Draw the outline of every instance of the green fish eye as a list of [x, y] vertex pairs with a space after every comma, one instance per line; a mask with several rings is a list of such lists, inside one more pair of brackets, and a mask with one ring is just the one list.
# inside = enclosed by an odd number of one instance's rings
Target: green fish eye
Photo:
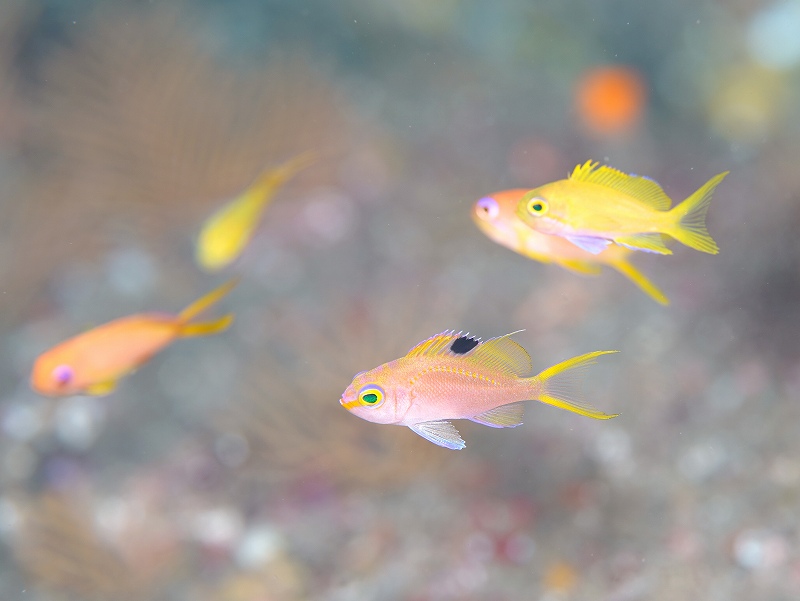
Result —
[[382, 389], [374, 384], [363, 387], [358, 396], [359, 401], [362, 405], [375, 407], [383, 402], [385, 396]]

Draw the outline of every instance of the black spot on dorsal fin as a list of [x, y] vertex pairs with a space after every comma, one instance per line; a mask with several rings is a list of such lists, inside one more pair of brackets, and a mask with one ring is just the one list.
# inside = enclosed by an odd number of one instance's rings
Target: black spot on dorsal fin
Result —
[[449, 350], [455, 354], [466, 354], [477, 346], [480, 342], [479, 338], [474, 338], [468, 335], [464, 336], [461, 336], [452, 342]]

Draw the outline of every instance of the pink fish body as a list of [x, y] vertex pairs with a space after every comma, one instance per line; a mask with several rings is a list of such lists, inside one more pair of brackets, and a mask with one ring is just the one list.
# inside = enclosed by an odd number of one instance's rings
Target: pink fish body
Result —
[[449, 420], [466, 419], [496, 428], [515, 427], [522, 423], [525, 401], [536, 400], [597, 419], [608, 419], [616, 416], [603, 413], [576, 398], [575, 375], [584, 367], [594, 363], [597, 356], [617, 351], [598, 351], [570, 359], [533, 376], [526, 376], [533, 368], [527, 352], [507, 335], [485, 341], [449, 330], [415, 345], [406, 356], [357, 375], [341, 397], [340, 404], [357, 416], [375, 423], [408, 426], [416, 433], [434, 443], [452, 449], [464, 449], [465, 443]]

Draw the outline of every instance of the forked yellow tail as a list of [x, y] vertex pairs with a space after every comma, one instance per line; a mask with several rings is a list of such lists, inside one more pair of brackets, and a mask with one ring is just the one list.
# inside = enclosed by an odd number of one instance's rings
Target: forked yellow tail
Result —
[[607, 414], [600, 411], [581, 399], [580, 388], [580, 382], [583, 369], [595, 363], [596, 357], [606, 354], [615, 353], [619, 351], [596, 351], [569, 359], [547, 369], [539, 374], [528, 379], [541, 390], [536, 400], [576, 413], [596, 419], [610, 419], [620, 414]]
[[181, 324], [180, 333], [181, 337], [199, 336], [217, 333], [227, 329], [234, 319], [233, 315], [229, 314], [208, 322], [190, 322], [196, 317], [218, 302], [238, 284], [239, 278], [235, 278], [205, 295], [188, 306], [178, 314]]
[[725, 177], [730, 172], [726, 171], [713, 177], [700, 188], [684, 201], [669, 211], [672, 218], [672, 225], [664, 232], [686, 245], [697, 250], [711, 254], [717, 254], [719, 249], [716, 243], [707, 231], [705, 220], [714, 189]]

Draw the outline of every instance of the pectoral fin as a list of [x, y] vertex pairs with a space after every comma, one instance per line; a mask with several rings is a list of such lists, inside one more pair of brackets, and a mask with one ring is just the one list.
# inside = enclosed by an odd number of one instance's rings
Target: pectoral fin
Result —
[[88, 395], [97, 396], [104, 396], [109, 394], [115, 390], [117, 384], [115, 380], [110, 380], [108, 381], [95, 383], [88, 386], [85, 391]]
[[409, 426], [410, 429], [419, 435], [433, 443], [440, 446], [455, 450], [463, 449], [466, 446], [464, 441], [460, 436], [457, 430], [450, 422], [443, 420], [437, 420], [435, 421], [423, 422]]
[[500, 428], [515, 427], [521, 425], [524, 412], [524, 401], [522, 402], [516, 402], [495, 408], [468, 419], [474, 422], [484, 425], [496, 428]]
[[582, 249], [594, 255], [601, 253], [610, 243], [610, 241], [605, 239], [587, 236], [564, 236], [568, 241]]

